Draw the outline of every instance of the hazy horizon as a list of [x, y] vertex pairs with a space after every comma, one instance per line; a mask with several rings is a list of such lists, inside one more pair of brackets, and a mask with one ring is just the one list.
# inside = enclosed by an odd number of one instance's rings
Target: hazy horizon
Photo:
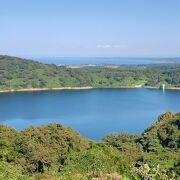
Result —
[[9, 56], [23, 58], [27, 59], [42, 58], [54, 58], [52, 59], [61, 58], [105, 58], [109, 59], [107, 58], [124, 59], [122, 58], [126, 59], [130, 58], [135, 59], [144, 59], [142, 58], [147, 59], [176, 59], [178, 58], [179, 60], [180, 56], [31, 56], [21, 55], [5, 54], [0, 54], [0, 55], [5, 56]]

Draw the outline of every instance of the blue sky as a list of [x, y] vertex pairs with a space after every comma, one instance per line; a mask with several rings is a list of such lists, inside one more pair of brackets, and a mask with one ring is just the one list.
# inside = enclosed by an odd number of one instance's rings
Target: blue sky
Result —
[[99, 56], [108, 57], [112, 56], [127, 57], [175, 57], [180, 56], [180, 0], [0, 0], [0, 54], [4, 54], [29, 57], [52, 57], [65, 56], [70, 57], [74, 56], [95, 57]]

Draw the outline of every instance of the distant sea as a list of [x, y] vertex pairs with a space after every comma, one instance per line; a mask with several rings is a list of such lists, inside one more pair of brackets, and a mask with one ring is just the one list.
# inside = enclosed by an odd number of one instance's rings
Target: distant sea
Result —
[[43, 58], [38, 57], [34, 58], [30, 58], [32, 59], [43, 63], [49, 64], [64, 65], [77, 65], [86, 64], [101, 65], [105, 65], [103, 64], [110, 65], [134, 65], [147, 64], [151, 64], [168, 63], [180, 63], [180, 58], [116, 58], [118, 57], [112, 58], [114, 57], [110, 58], [94, 57], [93, 58], [89, 57], [57, 57]]

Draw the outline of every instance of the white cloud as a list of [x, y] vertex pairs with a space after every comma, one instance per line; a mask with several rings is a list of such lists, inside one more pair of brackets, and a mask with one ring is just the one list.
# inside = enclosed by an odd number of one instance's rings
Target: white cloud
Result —
[[99, 49], [125, 49], [129, 47], [125, 44], [98, 44], [96, 47]]

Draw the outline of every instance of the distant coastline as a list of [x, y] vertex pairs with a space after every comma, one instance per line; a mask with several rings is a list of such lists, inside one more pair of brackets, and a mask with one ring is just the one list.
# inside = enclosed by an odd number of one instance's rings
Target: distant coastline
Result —
[[[65, 90], [80, 90], [97, 89], [119, 89], [124, 88], [131, 89], [135, 88], [134, 89], [140, 88], [151, 89], [160, 89], [160, 87], [156, 86], [139, 86], [141, 87], [133, 86], [129, 86], [113, 87], [96, 87], [89, 86], [85, 87], [65, 87], [49, 88], [33, 88], [17, 89], [1, 90], [0, 89], [0, 93], [4, 93], [17, 92], [29, 92], [44, 91], [48, 91]], [[180, 90], [180, 87], [168, 87], [170, 88], [166, 88], [165, 90]]]

